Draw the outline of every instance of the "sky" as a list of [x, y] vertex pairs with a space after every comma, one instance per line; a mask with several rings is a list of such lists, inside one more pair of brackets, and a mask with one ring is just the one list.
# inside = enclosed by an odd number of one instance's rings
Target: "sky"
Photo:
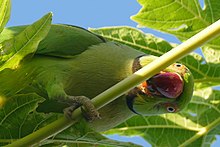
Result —
[[[111, 26], [127, 26], [136, 27], [138, 23], [136, 23], [130, 19], [130, 16], [135, 15], [139, 11], [141, 7], [136, 0], [107, 0], [109, 1], [103, 0], [12, 0], [12, 9], [10, 21], [8, 22], [7, 26], [27, 25], [32, 23], [40, 18], [44, 15], [49, 12], [53, 12], [53, 23], [64, 24], [68, 24], [80, 26], [86, 28], [95, 28]], [[111, 135], [110, 138], [125, 141], [132, 141], [145, 147], [150, 147], [150, 145], [140, 137], [135, 137], [131, 138], [127, 137], [121, 137], [117, 135]], [[147, 33], [151, 33], [166, 40], [170, 42], [177, 43], [181, 42], [176, 38], [171, 35], [169, 35], [148, 29], [143, 29], [143, 31]], [[213, 144], [212, 147], [216, 147], [220, 146], [220, 137], [218, 137], [218, 141]], [[201, 3], [204, 0], [200, 0]]]

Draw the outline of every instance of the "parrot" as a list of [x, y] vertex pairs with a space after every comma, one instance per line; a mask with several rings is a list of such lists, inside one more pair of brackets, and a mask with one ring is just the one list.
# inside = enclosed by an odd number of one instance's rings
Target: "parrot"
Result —
[[[21, 89], [18, 93], [35, 93], [44, 98], [44, 102], [40, 103], [36, 111], [42, 113], [64, 113], [69, 118], [74, 110], [79, 107], [83, 107], [83, 114], [88, 121], [88, 125], [93, 129], [99, 132], [108, 130], [136, 115], [148, 116], [169, 113], [176, 113], [184, 109], [191, 99], [193, 91], [193, 76], [189, 69], [184, 65], [180, 63], [174, 63], [150, 78], [144, 81], [126, 93], [105, 106], [97, 110], [92, 103], [91, 99], [132, 74], [146, 65], [159, 58], [155, 56], [146, 54], [141, 51], [135, 49], [124, 44], [108, 40], [105, 38], [86, 29], [77, 26], [62, 24], [53, 24], [48, 34], [39, 44], [36, 52], [30, 57], [23, 59], [16, 71], [16, 76], [12, 79], [19, 82], [19, 77], [32, 72], [34, 70], [35, 75], [32, 81], [28, 85]], [[23, 30], [28, 26], [15, 26], [4, 29], [0, 36], [0, 42], [11, 38]]]

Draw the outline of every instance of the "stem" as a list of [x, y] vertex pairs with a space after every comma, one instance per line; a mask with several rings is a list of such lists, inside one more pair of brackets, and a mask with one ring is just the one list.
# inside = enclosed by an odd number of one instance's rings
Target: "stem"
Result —
[[[136, 72], [132, 75], [100, 94], [94, 98], [92, 100], [94, 104], [98, 109], [109, 103], [128, 91], [143, 81], [149, 78], [165, 68], [174, 62], [182, 58], [192, 51], [206, 42], [215, 38], [220, 34], [220, 19], [214, 23], [189, 39], [181, 44], [170, 51], [166, 53], [146, 66]], [[67, 128], [77, 121], [70, 121], [63, 117], [25, 137], [18, 140], [7, 146], [8, 147], [17, 146], [15, 147], [24, 146], [28, 146], [33, 145], [54, 135], [58, 133]], [[78, 118], [82, 117], [80, 109], [77, 109], [73, 115], [74, 118]]]

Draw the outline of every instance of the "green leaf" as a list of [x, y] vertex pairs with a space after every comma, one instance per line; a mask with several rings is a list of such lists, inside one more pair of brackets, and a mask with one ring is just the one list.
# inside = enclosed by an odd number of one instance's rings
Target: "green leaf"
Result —
[[23, 88], [28, 86], [35, 78], [38, 74], [40, 72], [36, 72], [38, 71], [37, 68], [33, 67], [30, 67], [33, 69], [29, 72], [18, 70], [6, 69], [0, 72], [0, 92], [0, 106], [1, 104], [1, 97], [2, 99], [2, 104], [4, 101], [5, 100], [14, 95], [23, 89]]
[[172, 45], [164, 40], [156, 37], [151, 34], [146, 34], [143, 32], [137, 29], [130, 27], [126, 26], [122, 26], [120, 27], [107, 27], [95, 29], [94, 28], [90, 28], [89, 30], [108, 39], [112, 41], [114, 41], [128, 45], [136, 49], [152, 55], [159, 56], [170, 50], [175, 46], [174, 44]]
[[[167, 52], [177, 45], [175, 44], [171, 44], [160, 38], [158, 38], [150, 34], [146, 34], [143, 32], [134, 28], [124, 26], [120, 27], [112, 27], [95, 29], [91, 29], [89, 30], [104, 37], [112, 41], [114, 41], [128, 45], [147, 54], [156, 55], [154, 56], [159, 56]], [[180, 62], [183, 62], [190, 70], [193, 74], [196, 83], [202, 83], [204, 87], [205, 86], [211, 86], [220, 85], [220, 64], [206, 63], [204, 58], [198, 54], [194, 53], [191, 54], [181, 60]], [[217, 55], [215, 54], [219, 53], [218, 55], [220, 57], [220, 52], [215, 52], [213, 53], [216, 57]], [[216, 59], [217, 58], [209, 57], [215, 60], [220, 60], [220, 58]]]
[[178, 37], [182, 39], [180, 40], [185, 40], [197, 33], [214, 22], [218, 19], [220, 18], [217, 8], [219, 8], [220, 4], [216, 0], [208, 1], [206, 0], [205, 3], [206, 6], [205, 9], [202, 9], [199, 3], [199, 1], [183, 0], [185, 1], [177, 0], [169, 0], [161, 2], [160, 0], [138, 0], [138, 2], [142, 5], [142, 9], [136, 15], [131, 17], [133, 20], [139, 23], [139, 25], [144, 26], [173, 34]]
[[11, 5], [11, 1], [9, 0], [0, 0], [0, 33], [1, 33], [8, 21], [10, 17]]
[[211, 88], [207, 88], [201, 89], [195, 91], [193, 99], [186, 109], [182, 112], [177, 114], [168, 114], [157, 116], [152, 116], [146, 117], [140, 116], [136, 116], [130, 119], [124, 123], [113, 129], [105, 133], [108, 134], [112, 134], [116, 133], [118, 134], [131, 136], [135, 135], [139, 135], [141, 136], [154, 146], [162, 147], [167, 146], [193, 146], [191, 147], [200, 146], [209, 146], [215, 139], [215, 135], [220, 133], [220, 101], [219, 99], [220, 95], [220, 91], [216, 90], [212, 90]]
[[220, 62], [220, 50], [216, 50], [213, 48], [209, 46], [204, 45], [202, 49], [203, 49], [203, 53], [206, 58], [206, 61], [213, 64], [219, 64]]
[[[29, 113], [33, 111], [38, 105], [38, 103], [42, 102], [44, 99], [35, 94], [22, 94], [20, 95], [16, 95], [7, 100], [4, 104], [5, 105], [0, 105], [0, 131], [1, 129], [0, 138], [0, 144], [1, 146], [9, 143], [14, 140], [28, 134], [25, 133], [28, 128], [33, 127], [28, 124], [25, 125], [25, 121], [28, 119]], [[26, 127], [27, 129], [23, 129]], [[26, 130], [23, 132], [22, 130]]]
[[1, 51], [1, 59], [0, 59], [2, 66], [0, 67], [0, 71], [6, 68], [10, 68], [13, 69], [17, 68], [21, 60], [26, 56], [34, 53], [35, 52], [40, 41], [46, 36], [49, 31], [52, 17], [52, 13], [49, 13], [43, 17], [39, 20], [33, 24], [29, 26], [23, 31], [13, 38], [5, 41], [3, 42], [2, 43], [0, 47]]
[[[138, 2], [142, 5], [142, 9], [135, 16], [131, 17], [134, 21], [138, 22], [139, 25], [162, 31], [163, 32], [169, 33], [174, 35], [180, 39], [184, 41], [219, 19], [220, 15], [219, 10], [220, 4], [218, 0], [205, 0], [205, 7], [201, 8], [199, 1], [183, 0], [185, 1], [177, 0], [169, 0], [161, 2], [160, 0], [139, 0]], [[202, 48], [205, 58], [207, 62], [216, 63], [216, 64], [220, 63], [220, 52], [219, 54], [220, 46], [220, 37], [219, 37], [208, 43]], [[211, 57], [208, 53], [212, 52]]]

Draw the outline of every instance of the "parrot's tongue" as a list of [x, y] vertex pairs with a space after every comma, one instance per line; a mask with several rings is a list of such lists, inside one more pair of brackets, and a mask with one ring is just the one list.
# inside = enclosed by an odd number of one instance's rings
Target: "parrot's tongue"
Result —
[[159, 74], [158, 74], [149, 79], [147, 82], [148, 87], [156, 91], [162, 95], [168, 98], [175, 98], [179, 97], [179, 96], [183, 91], [184, 82], [183, 81], [180, 75], [176, 73], [170, 72], [164, 72]]

